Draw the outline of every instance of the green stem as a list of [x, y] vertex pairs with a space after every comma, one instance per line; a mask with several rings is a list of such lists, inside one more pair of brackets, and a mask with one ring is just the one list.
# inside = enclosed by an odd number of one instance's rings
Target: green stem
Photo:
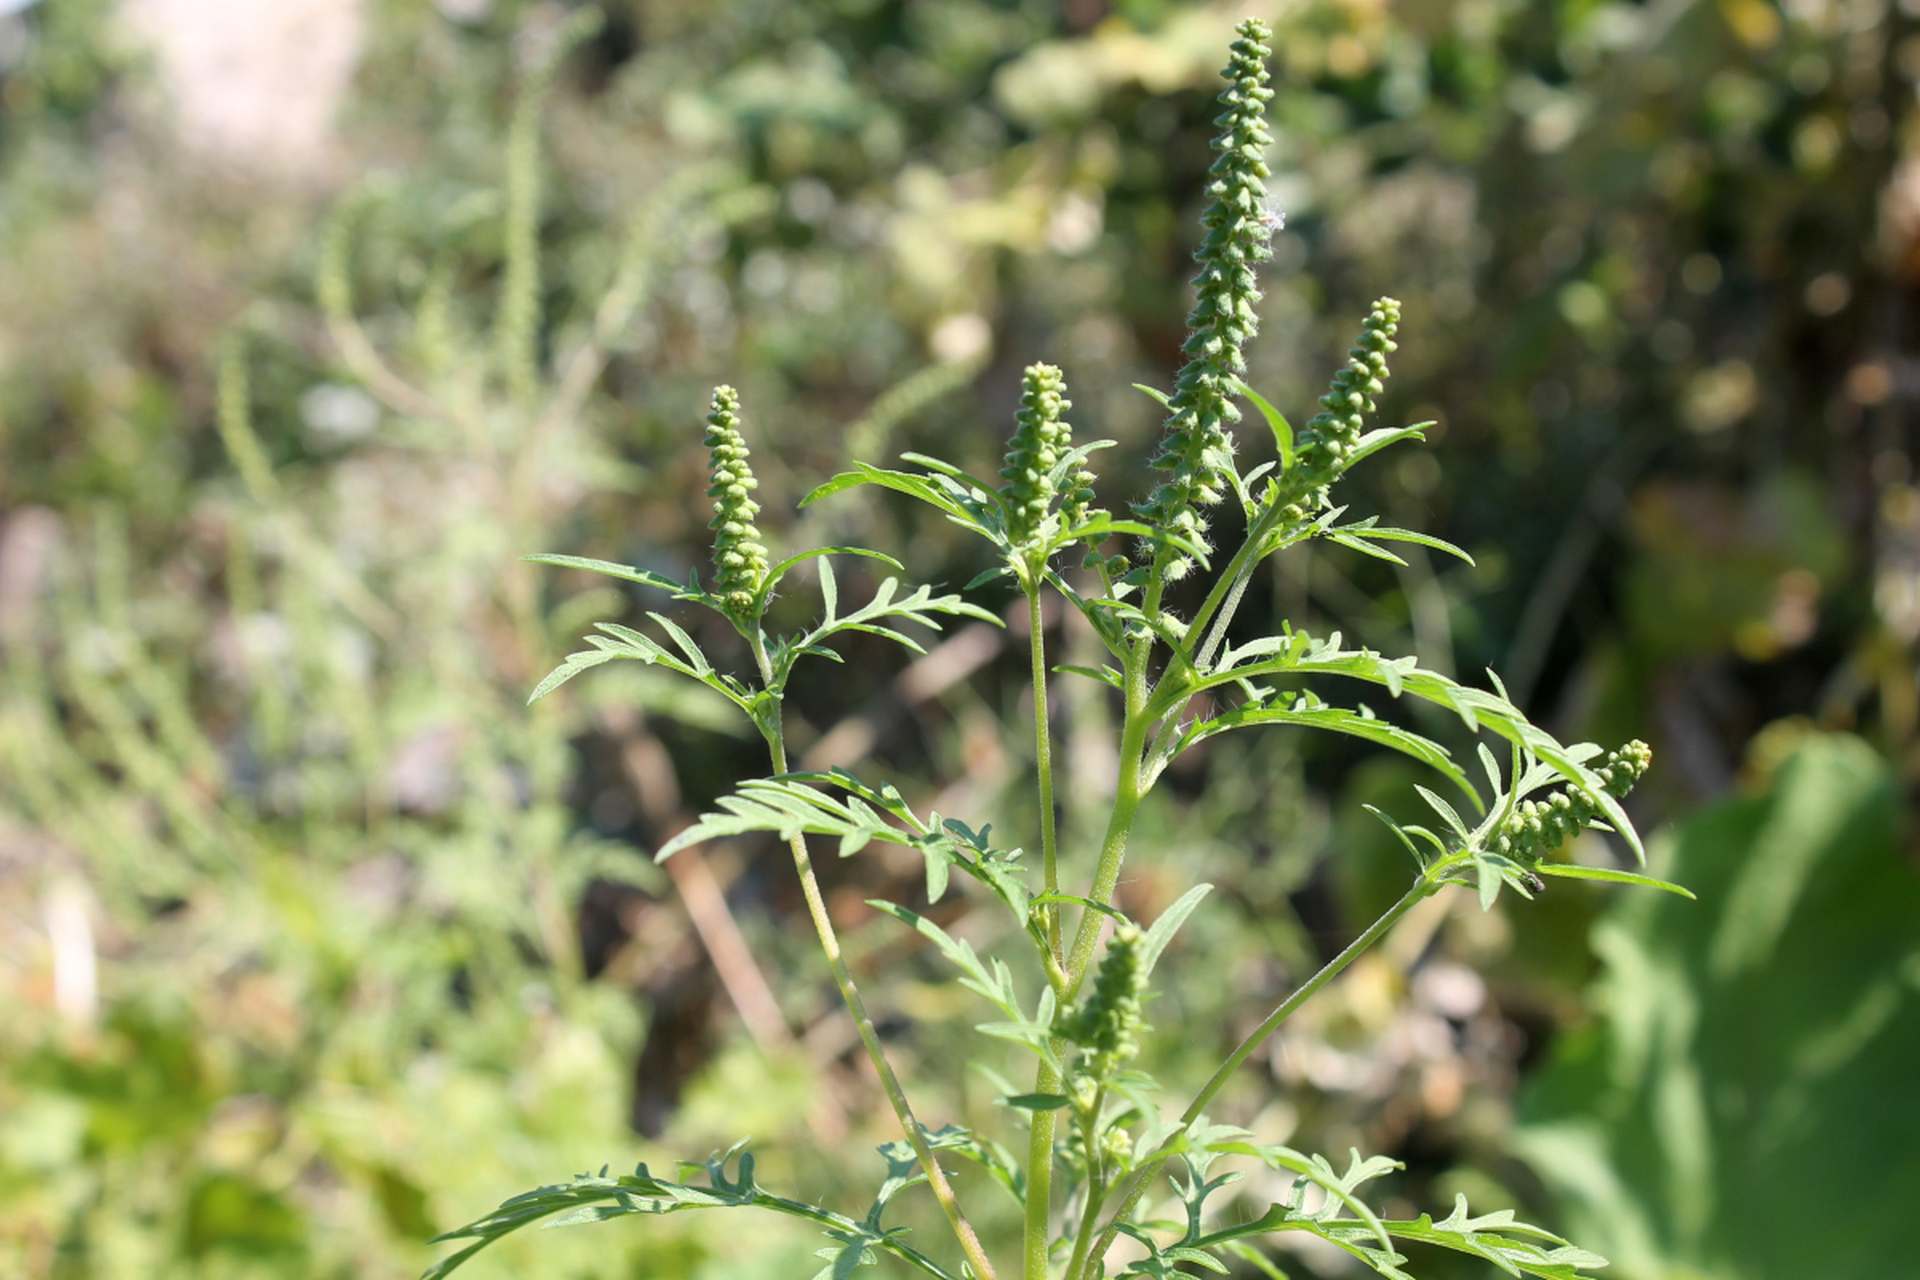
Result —
[[[1047, 893], [1058, 892], [1057, 837], [1050, 736], [1044, 638], [1037, 573], [1026, 575], [1031, 644], [1032, 684], [1035, 704], [1034, 724], [1045, 885]], [[1023, 1235], [1023, 1280], [1047, 1280], [1049, 1258], [1051, 1182], [1055, 1136], [1055, 1114], [1051, 1111], [1035, 1111], [1031, 1119]], [[1058, 903], [1047, 907], [1047, 927], [1052, 969], [1060, 970], [1065, 957]], [[1035, 1093], [1054, 1093], [1060, 1086], [1060, 1074], [1050, 1063], [1042, 1062], [1036, 1076]]]
[[[1047, 672], [1038, 574], [1027, 574], [1026, 579], [1030, 630], [1036, 771], [1038, 783], [1045, 889], [1048, 894], [1058, 893], [1057, 835], [1049, 721]], [[1064, 964], [1064, 951], [1058, 904], [1049, 905], [1047, 917], [1049, 943], [1056, 964]]]
[[[1277, 508], [1268, 506], [1256, 516], [1245, 539], [1211, 589], [1190, 625], [1190, 629], [1206, 629], [1205, 639], [1193, 659], [1192, 666], [1196, 672], [1204, 671], [1218, 649], [1250, 583], [1254, 568], [1265, 555], [1259, 551], [1277, 520]], [[1190, 700], [1190, 696], [1180, 698], [1161, 720], [1160, 728], [1147, 754], [1147, 777], [1155, 778], [1168, 761], [1168, 750]]]
[[1088, 1173], [1088, 1193], [1082, 1213], [1082, 1218], [1066, 1273], [1069, 1277], [1077, 1275], [1085, 1265], [1095, 1234], [1095, 1225], [1107, 1195], [1107, 1173], [1104, 1153], [1101, 1149], [1098, 1131], [1098, 1118], [1107, 1092], [1103, 1087], [1096, 1096], [1093, 1106], [1082, 1122], [1083, 1141], [1087, 1151]]
[[[1126, 705], [1120, 748], [1120, 761], [1114, 801], [1089, 894], [1091, 901], [1104, 905], [1109, 901], [1117, 884], [1129, 834], [1143, 795], [1142, 763], [1149, 723], [1143, 712], [1147, 701], [1146, 666], [1152, 643], [1150, 637], [1136, 647], [1133, 659], [1127, 664], [1125, 693]], [[1102, 913], [1088, 908], [1082, 912], [1068, 959], [1066, 988], [1061, 999], [1071, 1001], [1090, 966], [1103, 921]]]
[[[1047, 1280], [1049, 1262], [1051, 1178], [1056, 1125], [1056, 1111], [1046, 1110], [1032, 1112], [1028, 1160], [1023, 1240], [1023, 1280]], [[1043, 1062], [1037, 1072], [1035, 1091], [1041, 1093], [1057, 1092], [1061, 1083], [1060, 1073], [1049, 1063]]]
[[[1277, 1006], [1232, 1052], [1192, 1100], [1182, 1116], [1179, 1128], [1126, 1179], [1119, 1189], [1119, 1207], [1100, 1236], [1093, 1258], [1103, 1257], [1117, 1235], [1117, 1226], [1132, 1214], [1155, 1175], [1172, 1155], [1178, 1142], [1202, 1114], [1206, 1106], [1257, 1047], [1287, 1019], [1362, 954], [1376, 944], [1413, 907], [1443, 886], [1439, 876], [1450, 864], [1437, 863], [1421, 876], [1402, 898], [1332, 960]], [[1067, 1280], [1080, 1280], [1080, 1273], [1070, 1268]]]
[[[795, 835], [789, 843], [809, 914], [843, 1000], [856, 1025], [859, 1036], [906, 1137], [915, 1152], [930, 1187], [978, 1280], [996, 1280], [996, 1273], [934, 1153], [893, 1068], [846, 963], [808, 855], [804, 835]], [[788, 772], [783, 725], [777, 712], [763, 728], [776, 776]], [[764, 680], [771, 684], [771, 669], [762, 643], [756, 634], [752, 645]]]

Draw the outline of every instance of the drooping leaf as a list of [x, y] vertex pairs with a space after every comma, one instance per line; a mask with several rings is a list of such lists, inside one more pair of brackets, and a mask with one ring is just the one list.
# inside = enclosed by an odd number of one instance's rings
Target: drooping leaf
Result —
[[523, 561], [584, 570], [656, 588], [667, 592], [676, 598], [706, 600], [706, 596], [692, 579], [685, 585], [656, 572], [603, 560], [567, 555], [543, 553], [523, 556]]
[[[442, 1280], [487, 1246], [525, 1226], [563, 1212], [565, 1216], [546, 1224], [549, 1228], [582, 1225], [630, 1215], [654, 1215], [708, 1208], [759, 1208], [816, 1223], [838, 1240], [861, 1238], [868, 1247], [884, 1250], [939, 1280], [960, 1280], [951, 1272], [891, 1233], [879, 1234], [862, 1223], [822, 1207], [764, 1192], [755, 1182], [752, 1155], [737, 1146], [702, 1163], [683, 1162], [683, 1167], [706, 1174], [706, 1185], [656, 1178], [643, 1163], [629, 1176], [580, 1176], [570, 1183], [543, 1187], [505, 1201], [492, 1213], [436, 1238], [436, 1242], [473, 1241], [428, 1269], [422, 1280]], [[725, 1166], [737, 1157], [737, 1172], [730, 1176]]]
[[1683, 886], [1653, 877], [1617, 869], [1586, 866], [1577, 864], [1541, 862], [1532, 869], [1540, 876], [1618, 883], [1655, 888], [1692, 900], [1697, 900], [1695, 894]]
[[1414, 732], [1355, 710], [1325, 705], [1314, 698], [1250, 703], [1190, 725], [1177, 744], [1179, 749], [1240, 727], [1264, 724], [1287, 724], [1339, 733], [1393, 748], [1441, 772], [1462, 789], [1471, 792], [1465, 776], [1444, 747]]

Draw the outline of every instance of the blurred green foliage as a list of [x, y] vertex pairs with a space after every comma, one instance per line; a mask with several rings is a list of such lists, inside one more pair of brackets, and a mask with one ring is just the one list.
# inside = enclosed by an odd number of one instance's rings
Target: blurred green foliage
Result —
[[1691, 913], [1625, 899], [1596, 926], [1593, 942], [1606, 967], [1594, 1002], [1606, 1018], [1563, 1039], [1550, 1068], [1527, 1088], [1517, 1146], [1562, 1194], [1579, 1237], [1610, 1256], [1622, 1277], [1817, 1274], [1836, 1278], [1879, 1276], [1916, 1247], [1915, 1223], [1904, 1209], [1920, 1190], [1920, 1117], [1906, 1100], [1920, 1048], [1920, 888], [1903, 853], [1903, 808], [1883, 762], [1855, 738], [1802, 735], [1769, 790], [1718, 804], [1680, 824], [1659, 857], [1719, 911]]
[[[880, 460], [925, 441], [980, 473], [994, 470], [1027, 361], [1063, 366], [1083, 431], [1121, 440], [1108, 503], [1139, 494], [1158, 410], [1128, 383], [1163, 383], [1176, 358], [1219, 48], [1244, 9], [1277, 28], [1273, 204], [1287, 215], [1250, 359], [1255, 387], [1291, 414], [1317, 395], [1374, 295], [1407, 302], [1386, 420], [1437, 419], [1440, 448], [1381, 467], [1357, 507], [1466, 545], [1478, 567], [1388, 566], [1321, 551], [1284, 560], [1248, 605], [1469, 675], [1489, 665], [1561, 736], [1654, 742], [1646, 825], [1729, 787], [1759, 730], [1787, 715], [1859, 732], [1894, 770], [1875, 804], [1896, 805], [1915, 768], [1920, 509], [1911, 466], [1916, 20], [1886, 0], [1243, 4], [1011, 0], [611, 0], [536, 117], [513, 112], [566, 7], [366, 0], [356, 73], [327, 146], [285, 168], [215, 153], [168, 122], [168, 60], [90, 0], [46, 0], [0, 19], [0, 1035], [0, 1271], [33, 1276], [410, 1275], [431, 1256], [421, 1239], [534, 1182], [656, 1153], [626, 1121], [686, 1152], [742, 1136], [839, 1135], [819, 1159], [886, 1139], [792, 919], [793, 889], [742, 849], [708, 850], [713, 885], [793, 1014], [745, 1039], [699, 923], [643, 856], [730, 779], [745, 750], [707, 706], [614, 678], [529, 713], [519, 703], [564, 639], [636, 602], [524, 573], [524, 550], [576, 551], [683, 574], [706, 537], [697, 424], [712, 383], [735, 382], [749, 405], [768, 525], [852, 453]], [[1448, 916], [1331, 989], [1229, 1103], [1265, 1137], [1401, 1154], [1415, 1209], [1544, 1194], [1506, 1146], [1514, 1081], [1562, 1027], [1584, 1024], [1592, 894], [1556, 888], [1535, 913]], [[1412, 777], [1393, 765], [1278, 737], [1195, 756], [1143, 818], [1140, 837], [1189, 851], [1179, 874], [1222, 884], [1202, 947], [1245, 993], [1281, 993], [1341, 943], [1403, 870], [1359, 803], [1413, 813]], [[839, 684], [796, 691], [813, 764], [879, 754], [908, 788], [1035, 828], [1007, 720], [1019, 650], [964, 633], [910, 675], [858, 653]], [[492, 1266], [559, 1276], [789, 1272], [812, 1243], [680, 1231], [544, 1237]], [[1598, 1183], [1548, 1178], [1579, 1238], [1643, 1268], [1669, 1258], [1713, 1276], [1794, 1274], [1719, 1248], [1748, 1183], [1622, 1244], [1593, 1224]], [[901, 868], [878, 858], [828, 869], [835, 912], [928, 1057], [956, 1046], [963, 1026], [857, 904]], [[962, 583], [982, 567], [950, 530], [896, 505], [846, 505], [792, 536], [908, 547], [916, 577]], [[1672, 939], [1712, 936], [1755, 815], [1701, 841], [1702, 904], [1634, 904]], [[1811, 997], [1692, 1040], [1694, 1070], [1747, 1044], [1814, 1045], [1836, 1016]], [[1195, 989], [1151, 1007], [1151, 1053], [1208, 1057], [1226, 992]], [[1108, 709], [1076, 681], [1060, 688], [1064, 805], [1098, 809], [1097, 762], [1072, 763]], [[1639, 1084], [1556, 1065], [1553, 1116], [1640, 1106]], [[1881, 844], [1882, 889], [1807, 920], [1844, 936], [1886, 902], [1908, 870]], [[1129, 911], [1150, 918], [1189, 883], [1166, 869], [1121, 886]], [[1715, 979], [1680, 956], [1660, 963], [1705, 1011]], [[1808, 1085], [1807, 1106], [1852, 1136], [1866, 1123]], [[1587, 1028], [1567, 1042], [1597, 1064], [1622, 1032]], [[632, 284], [630, 316], [599, 317], [615, 282]], [[1797, 1185], [1760, 1160], [1729, 1175]], [[1216, 834], [1252, 816], [1251, 850]], [[760, 1115], [715, 1100], [757, 1090]]]

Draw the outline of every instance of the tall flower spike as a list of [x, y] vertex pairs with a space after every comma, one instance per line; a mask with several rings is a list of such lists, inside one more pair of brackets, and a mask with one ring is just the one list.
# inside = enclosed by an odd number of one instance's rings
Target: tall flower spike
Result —
[[[1271, 142], [1263, 120], [1272, 92], [1268, 87], [1269, 30], [1257, 19], [1240, 23], [1228, 66], [1221, 72], [1230, 84], [1218, 99], [1225, 109], [1215, 122], [1222, 128], [1211, 145], [1218, 154], [1210, 170], [1209, 203], [1202, 220], [1208, 234], [1195, 256], [1201, 268], [1184, 351], [1187, 358], [1169, 401], [1168, 433], [1151, 465], [1169, 474], [1134, 511], [1147, 523], [1200, 542], [1207, 528], [1196, 508], [1223, 500], [1233, 462], [1233, 444], [1226, 428], [1242, 416], [1232, 400], [1232, 381], [1245, 372], [1244, 344], [1257, 332], [1255, 265], [1271, 258], [1270, 239], [1275, 219], [1266, 211], [1266, 151]], [[1169, 562], [1168, 577], [1178, 577], [1190, 567], [1185, 557]]]
[[1021, 406], [1016, 415], [1016, 427], [1000, 475], [1004, 482], [999, 492], [1009, 505], [1009, 532], [1017, 545], [1030, 541], [1045, 520], [1056, 494], [1051, 474], [1063, 453], [1070, 447], [1071, 427], [1061, 416], [1072, 404], [1065, 397], [1065, 384], [1059, 368], [1038, 362], [1024, 370]]
[[[1530, 867], [1593, 821], [1600, 809], [1584, 794], [1560, 788], [1541, 800], [1522, 800], [1489, 842], [1490, 850]], [[1635, 740], [1609, 754], [1594, 770], [1606, 790], [1617, 798], [1626, 796], [1651, 763], [1651, 750], [1643, 741]]]
[[708, 527], [715, 531], [713, 561], [716, 571], [715, 592], [730, 615], [741, 621], [747, 616], [767, 576], [767, 553], [755, 519], [760, 509], [750, 494], [758, 486], [750, 467], [749, 452], [739, 429], [739, 397], [731, 386], [720, 386], [714, 390], [704, 442], [710, 449], [708, 494], [715, 502], [715, 513]]
[[1373, 306], [1347, 362], [1334, 376], [1329, 392], [1318, 401], [1323, 409], [1306, 424], [1297, 443], [1294, 465], [1286, 481], [1289, 497], [1299, 505], [1292, 515], [1301, 520], [1309, 520], [1324, 502], [1326, 490], [1344, 468], [1364, 428], [1365, 415], [1374, 412], [1388, 372], [1387, 355], [1398, 348], [1393, 340], [1400, 317], [1400, 302], [1394, 298], [1380, 298]]

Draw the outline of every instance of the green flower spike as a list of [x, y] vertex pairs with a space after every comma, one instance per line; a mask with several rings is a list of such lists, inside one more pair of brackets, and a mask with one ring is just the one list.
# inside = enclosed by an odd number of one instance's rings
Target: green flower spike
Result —
[[[1268, 88], [1269, 31], [1259, 20], [1243, 20], [1223, 75], [1230, 83], [1219, 99], [1225, 110], [1215, 121], [1222, 129], [1211, 145], [1218, 154], [1210, 171], [1209, 204], [1203, 219], [1208, 235], [1195, 255], [1201, 269], [1194, 282], [1199, 296], [1189, 316], [1189, 337], [1183, 348], [1187, 359], [1169, 401], [1168, 433], [1151, 465], [1169, 474], [1134, 511], [1148, 524], [1202, 542], [1206, 524], [1195, 508], [1223, 500], [1233, 462], [1233, 443], [1226, 428], [1242, 416], [1231, 400], [1235, 381], [1246, 372], [1244, 345], [1257, 332], [1255, 265], [1269, 259], [1273, 219], [1266, 209], [1266, 151], [1271, 142], [1263, 118], [1273, 91]], [[1179, 577], [1191, 566], [1184, 557], [1168, 562], [1168, 577]]]
[[1393, 340], [1400, 318], [1400, 302], [1394, 298], [1381, 298], [1375, 303], [1345, 364], [1334, 376], [1329, 392], [1318, 401], [1323, 409], [1306, 424], [1296, 448], [1294, 467], [1286, 484], [1296, 502], [1295, 517], [1307, 521], [1325, 504], [1327, 487], [1342, 473], [1364, 428], [1365, 416], [1377, 409], [1376, 397], [1382, 392], [1388, 372], [1387, 355], [1398, 348]]
[[1119, 926], [1109, 940], [1090, 994], [1078, 1010], [1056, 1022], [1055, 1031], [1084, 1050], [1080, 1066], [1086, 1076], [1105, 1082], [1138, 1053], [1137, 1033], [1142, 1029], [1141, 1004], [1148, 976], [1142, 963], [1142, 936], [1137, 927], [1127, 922]]
[[[1587, 796], [1561, 788], [1541, 800], [1522, 800], [1489, 843], [1490, 850], [1531, 868], [1599, 815], [1599, 808]], [[1651, 763], [1651, 750], [1644, 742], [1635, 740], [1609, 754], [1595, 770], [1607, 792], [1617, 797], [1626, 796]]]
[[710, 448], [708, 495], [715, 501], [715, 514], [708, 527], [715, 531], [713, 561], [717, 574], [714, 591], [735, 621], [746, 619], [765, 581], [769, 559], [755, 519], [760, 509], [750, 495], [757, 485], [749, 464], [749, 452], [739, 429], [739, 397], [731, 386], [719, 386], [713, 394], [704, 443]]
[[1009, 533], [1015, 545], [1030, 542], [1045, 521], [1056, 494], [1050, 475], [1062, 455], [1071, 445], [1071, 427], [1061, 416], [1072, 404], [1065, 397], [1065, 384], [1059, 368], [1038, 362], [1024, 370], [1021, 406], [1016, 415], [1016, 427], [1000, 475], [1004, 483], [1000, 491], [1009, 508]]

